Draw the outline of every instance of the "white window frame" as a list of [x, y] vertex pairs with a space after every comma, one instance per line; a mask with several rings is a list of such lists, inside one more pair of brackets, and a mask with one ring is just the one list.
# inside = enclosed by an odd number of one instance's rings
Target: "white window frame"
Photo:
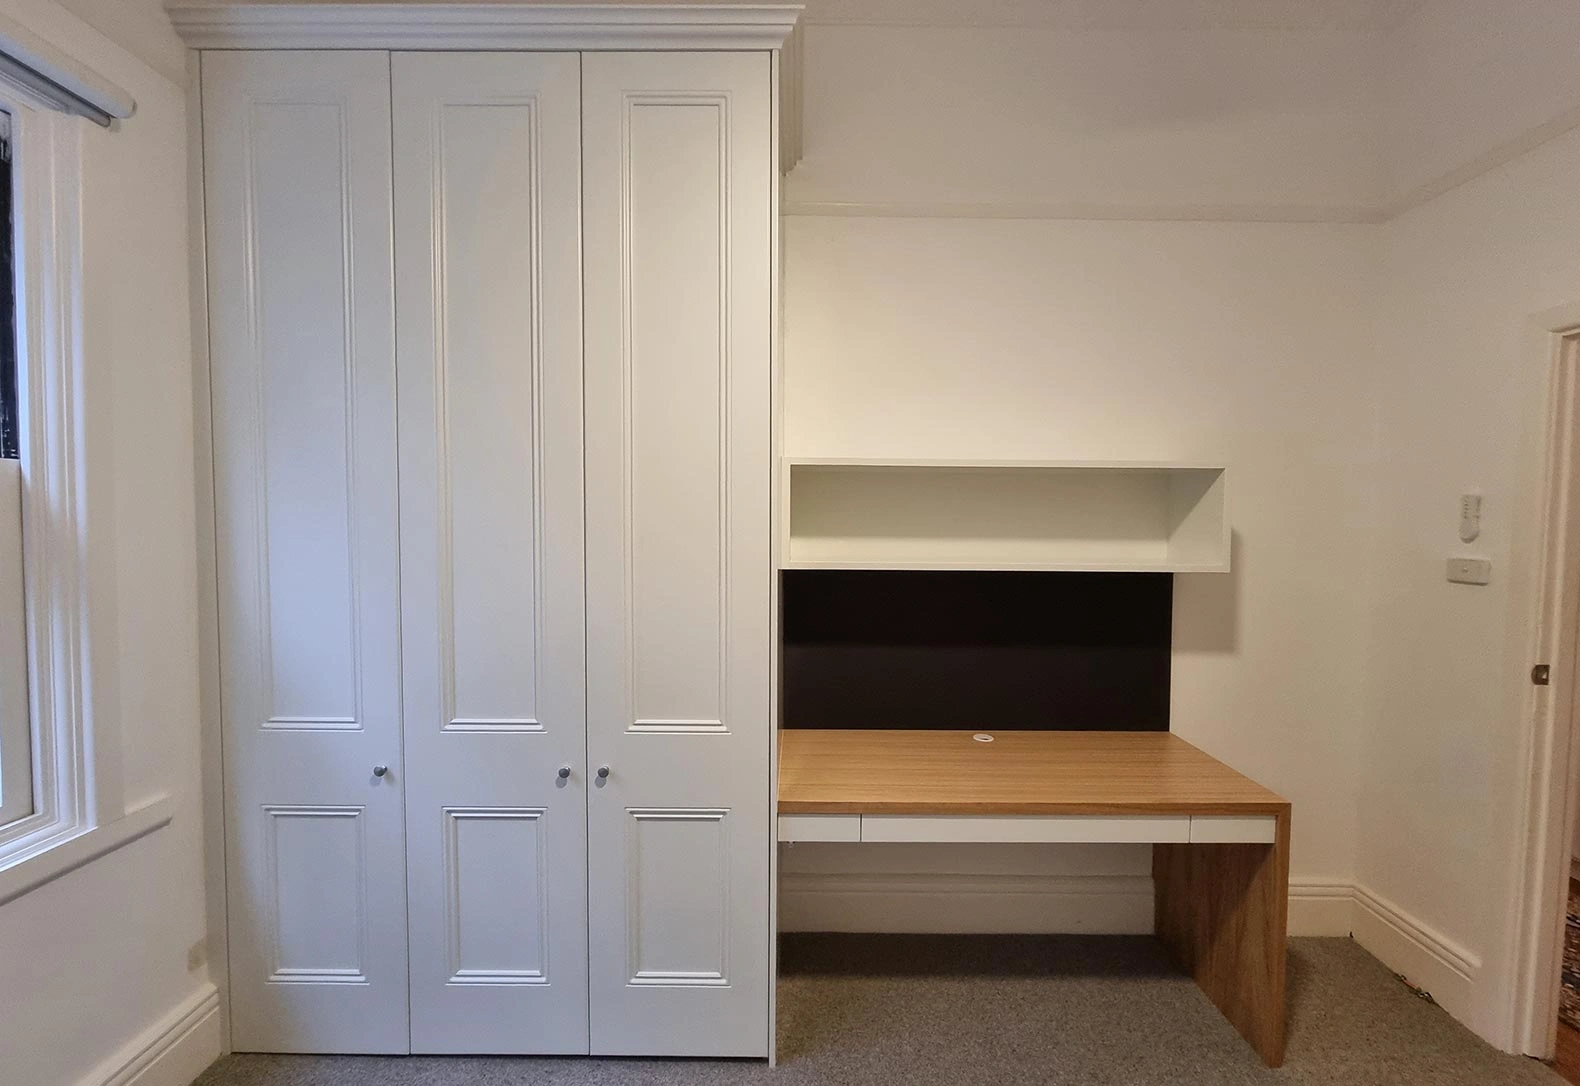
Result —
[[28, 641], [26, 628], [26, 598], [22, 563], [20, 463], [15, 459], [0, 459], [0, 830], [33, 812], [35, 771], [32, 761], [32, 712], [29, 704]]
[[93, 829], [104, 806], [94, 786], [105, 774], [96, 773], [88, 666], [88, 591], [86, 551], [87, 441], [80, 348], [81, 270], [80, 201], [81, 120], [61, 113], [27, 87], [0, 74], [0, 106], [11, 118], [23, 561], [33, 790], [31, 814], [0, 826], [0, 872]]

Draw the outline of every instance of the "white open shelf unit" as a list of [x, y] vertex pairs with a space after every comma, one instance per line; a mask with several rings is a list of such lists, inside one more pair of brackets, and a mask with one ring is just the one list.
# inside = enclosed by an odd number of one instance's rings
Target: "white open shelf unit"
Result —
[[783, 552], [786, 569], [1025, 570], [1143, 572], [1227, 572], [1231, 564], [1224, 467], [1166, 463], [841, 459], [791, 457], [784, 460], [786, 507]]

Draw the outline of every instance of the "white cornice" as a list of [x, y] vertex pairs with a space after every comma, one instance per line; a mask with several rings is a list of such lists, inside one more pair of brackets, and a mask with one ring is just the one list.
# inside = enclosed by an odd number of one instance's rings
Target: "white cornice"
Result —
[[1431, 202], [1441, 196], [1496, 170], [1553, 141], [1566, 135], [1580, 127], [1580, 107], [1575, 107], [1497, 146], [1491, 148], [1454, 169], [1421, 184], [1394, 201], [1383, 213], [1384, 220], [1389, 220]]
[[649, 5], [635, 4], [409, 3], [198, 3], [172, 4], [167, 10], [175, 29], [188, 46], [198, 49], [454, 49], [479, 50], [562, 49], [659, 49], [764, 50], [782, 47], [802, 10], [799, 5], [740, 4]]
[[1149, 204], [1137, 205], [1068, 201], [923, 202], [876, 199], [844, 200], [787, 196], [782, 209], [785, 215], [812, 217], [984, 219], [1154, 222], [1224, 222], [1298, 224], [1382, 225], [1477, 180], [1580, 128], [1580, 106], [1557, 116], [1386, 203], [1375, 205], [1237, 204]]
[[1000, 28], [1071, 31], [1118, 31], [1307, 30], [1359, 32], [1385, 30], [1398, 25], [1423, 6], [1424, 0], [970, 0], [807, 0], [806, 21], [812, 25], [838, 25], [929, 28]]

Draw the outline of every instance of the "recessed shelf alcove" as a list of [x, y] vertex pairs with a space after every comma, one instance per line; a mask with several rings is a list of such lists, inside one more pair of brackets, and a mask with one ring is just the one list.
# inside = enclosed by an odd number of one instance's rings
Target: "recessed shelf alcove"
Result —
[[787, 503], [783, 566], [788, 569], [1018, 570], [1191, 573], [1229, 571], [1230, 537], [1226, 508], [1224, 467], [1153, 463], [786, 458], [785, 464]]

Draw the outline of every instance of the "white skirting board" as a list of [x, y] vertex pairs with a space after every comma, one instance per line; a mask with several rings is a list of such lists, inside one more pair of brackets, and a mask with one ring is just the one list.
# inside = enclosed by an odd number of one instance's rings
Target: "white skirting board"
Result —
[[1310, 879], [1290, 879], [1288, 926], [1290, 936], [1314, 936], [1339, 937], [1351, 935], [1354, 929], [1354, 885], [1345, 881]]
[[1438, 1004], [1462, 1022], [1469, 1020], [1474, 1009], [1473, 998], [1481, 962], [1479, 957], [1392, 903], [1363, 887], [1355, 887], [1354, 937], [1366, 950], [1415, 986], [1429, 993]]
[[77, 1086], [188, 1086], [221, 1055], [221, 1029], [218, 991], [212, 983], [204, 986], [79, 1081]]
[[[1153, 931], [1153, 888], [1150, 876], [1034, 874], [1003, 875], [875, 873], [783, 873], [779, 885], [779, 930], [918, 933], [1036, 933], [1147, 934]], [[1291, 936], [1347, 936], [1354, 930], [1355, 890], [1349, 883], [1334, 881], [1303, 880], [1291, 883], [1289, 923]]]

